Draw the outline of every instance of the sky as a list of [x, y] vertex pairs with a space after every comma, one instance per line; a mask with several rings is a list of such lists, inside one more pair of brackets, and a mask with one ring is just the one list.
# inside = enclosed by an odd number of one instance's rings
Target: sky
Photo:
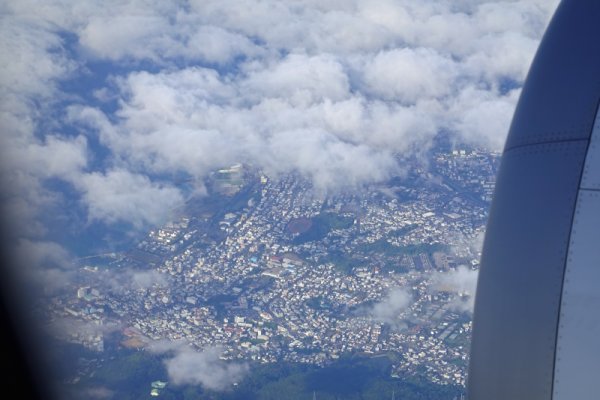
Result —
[[[294, 171], [310, 180], [318, 192], [326, 194], [356, 189], [391, 178], [406, 168], [398, 159], [425, 152], [442, 132], [460, 142], [501, 151], [523, 81], [557, 0], [478, 1], [474, 0], [303, 0], [289, 1], [257, 0], [121, 1], [11, 0], [0, 3], [0, 166], [4, 215], [10, 216], [11, 231], [17, 251], [27, 259], [27, 268], [47, 288], [68, 278], [70, 261], [77, 250], [69, 239], [98, 228], [114, 228], [133, 235], [167, 221], [170, 213], [191, 195], [175, 183], [187, 178], [196, 181], [195, 195], [204, 193], [202, 182], [210, 171], [240, 162], [260, 167], [271, 178]], [[402, 308], [410, 300], [404, 293], [391, 291], [386, 299]], [[174, 356], [199, 366], [204, 364], [181, 349]], [[141, 285], [156, 277], [127, 275], [126, 280]]]

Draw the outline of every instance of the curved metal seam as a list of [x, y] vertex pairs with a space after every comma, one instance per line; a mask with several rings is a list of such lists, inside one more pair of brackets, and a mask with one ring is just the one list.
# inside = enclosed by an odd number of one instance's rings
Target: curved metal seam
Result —
[[598, 124], [598, 120], [600, 108], [600, 98], [597, 99], [596, 106], [596, 112], [588, 139], [577, 139], [576, 141], [586, 140], [587, 142], [584, 161], [580, 173], [577, 191], [571, 217], [571, 227], [568, 234], [563, 273], [560, 285], [561, 285], [559, 299], [556, 324], [554, 350], [554, 357], [552, 369], [551, 390], [551, 400], [554, 400], [555, 390], [556, 369], [558, 352], [557, 353], [558, 346], [560, 323], [560, 319], [562, 307], [564, 286], [565, 286], [564, 282], [568, 264], [571, 245], [571, 241], [575, 216], [577, 209], [582, 188], [582, 183], [591, 142], [595, 129]]
[[[563, 143], [569, 143], [589, 141], [589, 139], [580, 138], [576, 139], [572, 139], [552, 140], [538, 142], [534, 142], [516, 145], [509, 148], [504, 149], [503, 154], [509, 153], [514, 150], [541, 145], [547, 145]], [[593, 126], [592, 129], [593, 131]]]

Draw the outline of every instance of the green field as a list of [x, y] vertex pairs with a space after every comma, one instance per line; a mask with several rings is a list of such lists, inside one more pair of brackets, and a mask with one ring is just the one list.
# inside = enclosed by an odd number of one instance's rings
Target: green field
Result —
[[294, 244], [301, 244], [313, 241], [321, 240], [326, 237], [331, 230], [340, 229], [349, 229], [354, 223], [354, 218], [352, 217], [341, 216], [334, 213], [323, 213], [316, 216], [311, 219], [312, 224], [308, 230], [298, 235], [293, 241]]
[[353, 272], [354, 269], [364, 263], [359, 260], [353, 258], [349, 255], [341, 251], [330, 251], [325, 258], [320, 261], [326, 263], [332, 263], [338, 271], [345, 274], [349, 274]]
[[424, 244], [401, 246], [396, 246], [391, 244], [383, 238], [372, 243], [365, 244], [360, 247], [360, 251], [367, 253], [381, 253], [390, 256], [396, 257], [405, 255], [412, 256], [420, 254], [433, 254], [434, 252], [447, 251], [447, 246], [440, 244]]
[[[235, 387], [223, 392], [206, 391], [200, 386], [176, 386], [170, 383], [161, 392], [159, 399], [196, 400], [206, 399], [215, 400], [311, 400], [314, 392], [319, 400], [375, 400], [391, 398], [393, 390], [397, 399], [410, 400], [421, 400], [452, 399], [461, 393], [462, 388], [451, 386], [441, 386], [416, 377], [390, 378], [391, 360], [386, 356], [370, 358], [345, 356], [330, 366], [322, 368], [313, 365], [284, 363], [250, 365], [250, 374]], [[80, 396], [96, 388], [106, 388], [113, 392], [113, 398], [124, 399], [149, 399], [150, 382], [158, 380], [168, 381], [168, 375], [160, 356], [144, 352], [120, 352], [114, 360], [109, 361], [91, 378], [84, 378], [76, 385], [68, 387], [72, 396]]]

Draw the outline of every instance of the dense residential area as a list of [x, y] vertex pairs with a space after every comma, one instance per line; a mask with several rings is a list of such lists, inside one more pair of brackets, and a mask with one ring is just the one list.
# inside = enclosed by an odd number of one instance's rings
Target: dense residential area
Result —
[[59, 329], [61, 338], [84, 346], [98, 356], [80, 368], [72, 383], [99, 368], [109, 352], [122, 347], [147, 352], [163, 341], [188, 343], [194, 349], [218, 348], [221, 360], [246, 360], [265, 364], [281, 362], [326, 366], [351, 353], [372, 357], [388, 356], [392, 362], [391, 377], [420, 375], [437, 384], [465, 386], [472, 304], [482, 237], [500, 154], [470, 149], [434, 153], [427, 167], [416, 167], [388, 181], [346, 194], [325, 195], [314, 191], [308, 181], [293, 173], [272, 177], [249, 166], [237, 165], [214, 172], [207, 185], [208, 194], [195, 199], [176, 212], [172, 221], [149, 232], [129, 250], [80, 259], [75, 281], [69, 290], [52, 295], [45, 310], [48, 326], [70, 324], [71, 329]]

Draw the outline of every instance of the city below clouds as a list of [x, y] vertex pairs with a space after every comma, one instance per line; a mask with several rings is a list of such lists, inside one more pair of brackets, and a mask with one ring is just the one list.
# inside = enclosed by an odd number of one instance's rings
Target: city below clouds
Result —
[[[455, 143], [501, 151], [532, 58], [558, 0], [481, 1], [477, 0], [302, 0], [286, 2], [272, 0], [88, 1], [83, 2], [10, 0], [0, 4], [0, 109], [3, 212], [11, 218], [13, 239], [27, 275], [49, 293], [73, 279], [76, 252], [62, 236], [80, 238], [96, 227], [117, 229], [128, 237], [164, 222], [192, 195], [176, 182], [194, 182], [193, 195], [207, 193], [203, 183], [212, 171], [239, 163], [255, 167], [271, 179], [292, 173], [308, 180], [317, 196], [354, 191], [402, 174], [409, 168], [399, 160], [424, 156], [442, 134]], [[199, 385], [214, 391], [229, 389], [249, 372], [247, 364], [222, 361], [219, 348], [195, 349], [184, 343], [153, 343], [151, 350], [162, 355], [170, 381], [177, 385]], [[453, 310], [471, 312], [478, 272], [461, 267], [432, 275], [432, 292], [451, 293]], [[174, 282], [155, 270], [126, 269], [97, 273], [110, 292], [125, 293], [168, 287]], [[363, 313], [379, 322], [400, 330], [415, 299], [408, 287], [394, 287]], [[120, 325], [81, 324], [68, 317], [50, 328], [83, 336], [117, 330]], [[94, 396], [106, 395], [105, 388], [97, 388]]]
[[[460, 266], [443, 272], [435, 271], [428, 273], [427, 277], [430, 281], [429, 291], [433, 294], [442, 293], [450, 294], [451, 298], [448, 304], [450, 309], [471, 314], [473, 312], [475, 293], [477, 284], [478, 270], [474, 270], [470, 269], [465, 266]], [[414, 297], [411, 293], [410, 288], [404, 287], [394, 287], [389, 290], [381, 299], [368, 308], [362, 308], [359, 314], [363, 313], [378, 322], [387, 324], [396, 329], [401, 329], [406, 327], [407, 323], [410, 319], [410, 308], [414, 303]]]
[[2, 4], [0, 47], [5, 55], [0, 67], [3, 178], [6, 192], [3, 210], [14, 219], [14, 232], [24, 239], [47, 242], [57, 229], [82, 232], [94, 223], [137, 230], [161, 223], [189, 196], [174, 184], [174, 176], [194, 179], [200, 184], [210, 171], [236, 163], [252, 164], [273, 178], [292, 171], [310, 179], [317, 193], [325, 194], [351, 190], [401, 174], [406, 168], [398, 160], [407, 155], [416, 156], [426, 151], [440, 132], [450, 133], [451, 139], [500, 151], [529, 63], [557, 1], [349, 1], [252, 2], [186, 1], [169, 3], [149, 1], [68, 3], [48, 1], [41, 5], [23, 1]]
[[477, 284], [478, 270], [472, 270], [465, 266], [459, 266], [458, 268], [443, 272], [434, 272], [432, 278], [433, 290], [452, 294], [453, 298], [449, 304], [451, 308], [457, 311], [472, 313], [474, 307], [475, 295]]

